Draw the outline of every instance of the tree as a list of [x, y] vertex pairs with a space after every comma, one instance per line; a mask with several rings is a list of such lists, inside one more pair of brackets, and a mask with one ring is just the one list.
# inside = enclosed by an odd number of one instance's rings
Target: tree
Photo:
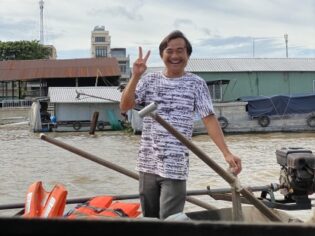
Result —
[[34, 40], [32, 41], [26, 41], [22, 40], [24, 41], [15, 41], [1, 42], [0, 40], [0, 60], [21, 60], [42, 59], [48, 59], [51, 54], [51, 49], [46, 47], [45, 46], [40, 44], [39, 41]]

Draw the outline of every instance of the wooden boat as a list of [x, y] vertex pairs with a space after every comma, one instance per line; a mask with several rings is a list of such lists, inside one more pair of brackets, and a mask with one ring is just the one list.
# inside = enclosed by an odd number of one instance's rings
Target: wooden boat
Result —
[[[68, 214], [62, 216], [50, 218], [46, 218], [22, 216], [23, 211], [12, 217], [0, 217], [0, 225], [3, 235], [58, 235], [62, 234], [81, 235], [93, 235], [98, 234], [102, 235], [105, 233], [119, 235], [131, 233], [139, 234], [160, 235], [169, 235], [175, 233], [182, 235], [229, 235], [237, 233], [239, 235], [275, 235], [279, 236], [280, 233], [299, 233], [303, 235], [313, 235], [315, 228], [315, 221], [311, 219], [307, 223], [301, 220], [284, 211], [276, 209], [271, 209], [272, 213], [276, 215], [281, 222], [275, 222], [265, 215], [255, 207], [251, 205], [243, 205], [241, 208], [243, 219], [235, 221], [234, 209], [230, 207], [226, 208], [186, 212], [173, 215], [164, 220], [160, 220], [155, 218], [148, 218], [140, 216], [136, 218], [122, 217], [96, 217], [92, 218], [83, 216], [72, 219], [67, 218]], [[208, 194], [216, 199], [216, 194], [228, 194], [232, 192], [231, 188], [207, 190], [188, 191], [187, 195], [197, 195]], [[121, 195], [113, 196], [113, 199], [124, 201], [124, 200], [135, 201], [139, 196], [137, 193], [130, 195]], [[23, 208], [25, 204], [21, 203], [20, 204], [0, 205], [0, 209], [8, 209]], [[81, 203], [86, 202], [92, 198], [67, 199], [67, 204]], [[252, 191], [259, 191], [264, 192], [270, 190], [270, 186], [263, 186], [261, 187], [252, 187]], [[269, 201], [266, 197], [263, 201]], [[301, 209], [305, 208], [302, 204]]]
[[253, 236], [267, 235], [271, 236], [288, 235], [294, 235], [313, 236], [315, 231], [314, 225], [293, 224], [293, 223], [286, 224], [272, 223], [254, 223], [250, 224], [230, 222], [229, 221], [221, 222], [192, 221], [188, 222], [169, 222], [154, 220], [115, 219], [99, 220], [80, 220], [71, 221], [63, 219], [51, 219], [47, 220], [37, 219], [28, 219], [28, 220], [17, 218], [0, 218], [0, 225], [3, 235], [59, 235], [63, 234], [68, 235], [112, 235], [124, 235], [132, 233], [138, 235], [177, 235], [185, 236], [213, 235], [228, 236], [232, 235]]

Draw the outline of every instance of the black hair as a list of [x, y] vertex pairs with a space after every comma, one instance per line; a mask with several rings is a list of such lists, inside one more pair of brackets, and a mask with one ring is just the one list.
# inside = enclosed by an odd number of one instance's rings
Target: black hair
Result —
[[175, 30], [165, 37], [161, 42], [159, 46], [159, 52], [161, 57], [162, 57], [164, 49], [167, 48], [168, 43], [172, 40], [175, 39], [180, 38], [184, 39], [186, 46], [186, 48], [188, 56], [190, 56], [192, 52], [192, 47], [190, 42], [189, 41], [181, 31], [177, 30]]

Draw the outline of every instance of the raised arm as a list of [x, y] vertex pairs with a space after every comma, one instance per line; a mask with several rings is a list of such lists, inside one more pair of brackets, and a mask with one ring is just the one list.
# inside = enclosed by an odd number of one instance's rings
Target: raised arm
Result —
[[146, 70], [147, 68], [146, 63], [150, 55], [150, 51], [148, 51], [144, 58], [141, 46], [140, 48], [139, 46], [139, 55], [138, 59], [134, 62], [132, 70], [132, 76], [127, 85], [123, 91], [120, 103], [120, 108], [122, 112], [125, 112], [131, 109], [135, 106], [135, 93], [136, 87], [141, 77]]

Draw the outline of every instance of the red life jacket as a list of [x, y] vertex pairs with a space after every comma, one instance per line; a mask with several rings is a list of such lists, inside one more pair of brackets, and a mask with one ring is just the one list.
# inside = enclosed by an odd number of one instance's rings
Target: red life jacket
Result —
[[25, 208], [23, 216], [26, 217], [38, 217], [45, 218], [58, 217], [63, 215], [64, 207], [65, 209], [66, 201], [67, 191], [63, 185], [59, 184], [55, 185], [51, 192], [47, 192], [43, 187], [41, 181], [38, 181], [29, 186], [26, 197]]
[[109, 196], [98, 196], [93, 198], [87, 202], [83, 204], [79, 204], [76, 208], [68, 213], [67, 217], [71, 219], [82, 218], [90, 218], [113, 217], [127, 217], [134, 218], [138, 216], [141, 212], [138, 211], [140, 204], [138, 203], [129, 203], [121, 202], [117, 201], [113, 202], [113, 197]]

